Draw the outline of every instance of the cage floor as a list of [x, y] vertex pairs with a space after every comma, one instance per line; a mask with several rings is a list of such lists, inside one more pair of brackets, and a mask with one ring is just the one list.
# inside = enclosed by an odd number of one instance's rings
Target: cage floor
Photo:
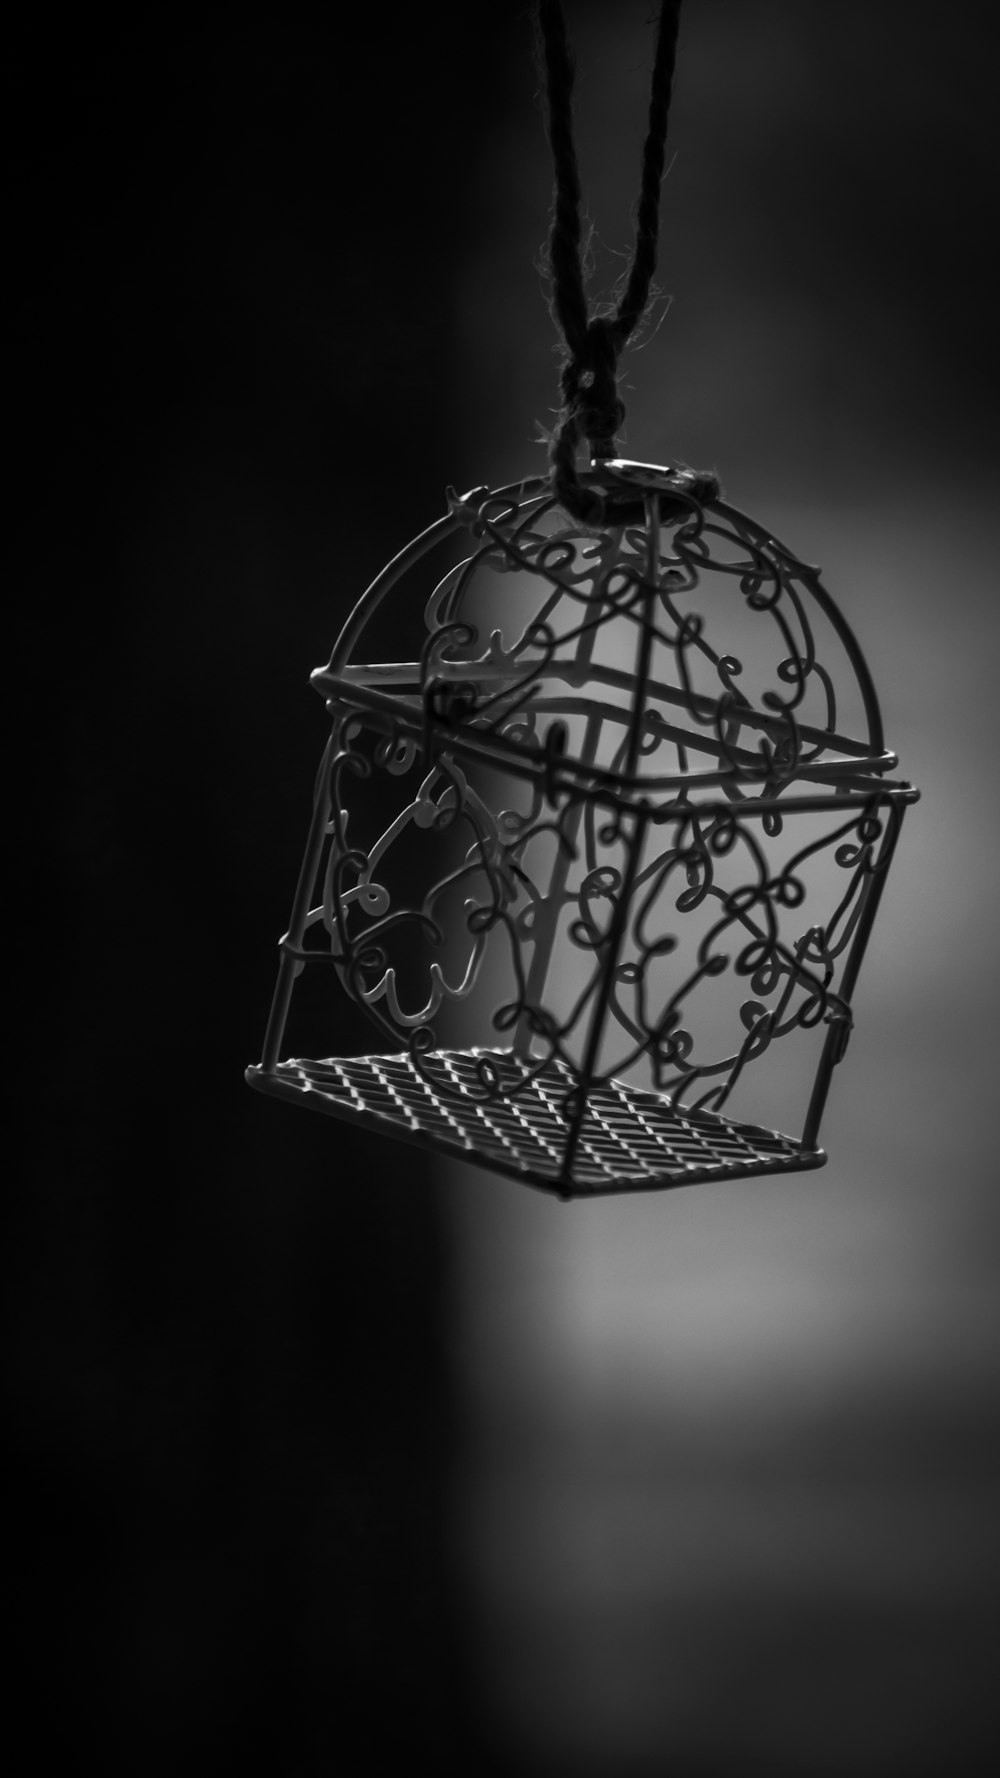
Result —
[[530, 1068], [505, 1050], [434, 1051], [424, 1062], [452, 1091], [435, 1092], [405, 1054], [322, 1060], [290, 1059], [269, 1072], [255, 1066], [246, 1072], [249, 1083], [267, 1093], [292, 1100], [380, 1132], [497, 1171], [560, 1196], [590, 1196], [675, 1187], [699, 1182], [820, 1166], [826, 1158], [822, 1149], [806, 1149], [786, 1135], [707, 1112], [692, 1114], [672, 1109], [658, 1094], [615, 1081], [591, 1090], [569, 1180], [564, 1177], [563, 1162], [568, 1126], [560, 1105], [575, 1082], [567, 1066], [555, 1061], [514, 1095], [483, 1104], [470, 1097], [480, 1091], [475, 1064], [483, 1058], [499, 1066], [508, 1084], [523, 1080]]

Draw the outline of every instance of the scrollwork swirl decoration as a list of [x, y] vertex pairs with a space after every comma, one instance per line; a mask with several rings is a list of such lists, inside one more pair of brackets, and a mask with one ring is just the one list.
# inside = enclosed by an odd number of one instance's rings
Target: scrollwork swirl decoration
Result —
[[[448, 517], [385, 570], [346, 626], [328, 668], [314, 674], [334, 723], [318, 783], [305, 884], [313, 889], [282, 945], [291, 972], [323, 962], [441, 1106], [492, 1108], [523, 1105], [522, 1118], [539, 1117], [536, 1086], [567, 1124], [567, 1177], [590, 1098], [641, 1078], [672, 1113], [717, 1122], [775, 1047], [814, 1031], [826, 1045], [820, 1075], [841, 1057], [851, 1028], [853, 984], [911, 787], [892, 782], [875, 692], [853, 634], [812, 569], [693, 473], [611, 461], [592, 471], [606, 519], [592, 528], [560, 511], [547, 482], [450, 496]], [[424, 623], [411, 661], [365, 661], [366, 628], [387, 598], [408, 635], [415, 598]], [[816, 1092], [808, 1130], [813, 1141], [826, 1086]]]

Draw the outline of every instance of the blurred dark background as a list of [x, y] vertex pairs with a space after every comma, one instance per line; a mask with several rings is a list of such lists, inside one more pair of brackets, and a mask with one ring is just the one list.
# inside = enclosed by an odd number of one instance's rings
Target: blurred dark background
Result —
[[[537, 272], [550, 184], [526, 4], [451, 6], [298, 23], [23, 27], [7, 65], [8, 199], [14, 632], [10, 798], [21, 828], [9, 975], [28, 977], [12, 1067], [18, 1137], [5, 1263], [14, 1688], [31, 1734], [20, 1770], [87, 1755], [109, 1772], [370, 1771], [405, 1760], [443, 1771], [564, 1775], [897, 1774], [990, 1770], [997, 1748], [998, 1220], [990, 1121], [995, 1069], [997, 809], [994, 776], [997, 127], [984, 7], [882, 1], [686, 0], [663, 214], [666, 321], [626, 366], [627, 455], [718, 466], [728, 494], [823, 568], [870, 653], [903, 769], [921, 784], [859, 1002], [860, 1025], [831, 1106], [825, 1173], [618, 1204], [562, 1207], [251, 1096], [241, 1071], [258, 1054], [325, 725], [306, 678], [376, 569], [441, 510], [443, 489], [538, 471], [535, 421], [550, 421], [557, 370]], [[570, 4], [580, 54], [579, 139], [602, 294], [628, 246], [650, 52], [649, 7]], [[344, 1009], [338, 1041], [362, 1050], [367, 1031]]]

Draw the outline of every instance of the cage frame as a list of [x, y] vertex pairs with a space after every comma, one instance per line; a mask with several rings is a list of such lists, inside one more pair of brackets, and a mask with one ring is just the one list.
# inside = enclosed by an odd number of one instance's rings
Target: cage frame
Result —
[[[757, 729], [770, 774], [728, 741], [726, 691], [715, 700], [647, 680], [655, 622], [640, 617], [636, 690], [621, 770], [552, 744], [553, 722], [544, 742], [513, 738], [481, 717], [503, 674], [497, 658], [456, 654], [461, 623], [432, 626], [420, 662], [357, 663], [351, 658], [368, 624], [386, 598], [438, 544], [465, 528], [491, 548], [505, 514], [536, 522], [556, 505], [542, 477], [449, 498], [449, 510], [388, 563], [357, 602], [342, 628], [328, 663], [310, 676], [334, 719], [317, 778], [309, 831], [287, 931], [280, 942], [279, 970], [260, 1063], [247, 1070], [247, 1080], [258, 1090], [503, 1173], [563, 1199], [821, 1167], [827, 1158], [817, 1139], [833, 1075], [850, 1039], [853, 996], [906, 808], [919, 794], [910, 784], [885, 778], [899, 762], [885, 746], [877, 693], [854, 632], [818, 577], [737, 507], [698, 494], [690, 471], [616, 460], [594, 463], [583, 479], [605, 502], [601, 535], [644, 525], [647, 537], [695, 537], [707, 514], [766, 541], [793, 568], [840, 640], [860, 692], [868, 734], [862, 742], [827, 729], [819, 740], [838, 742], [837, 759], [802, 758], [818, 732], [795, 724], [788, 702], [767, 710], [737, 704], [738, 731]], [[420, 1029], [402, 1053], [338, 1058], [280, 1058], [296, 980], [319, 953], [306, 947], [324, 851], [336, 826], [336, 763], [352, 721], [384, 733], [389, 744], [416, 748], [429, 765], [493, 766], [524, 782], [554, 810], [600, 807], [626, 852], [626, 863], [604, 945], [583, 1064], [567, 1071], [565, 1058], [553, 1051], [549, 1066], [532, 1066], [528, 1045], [442, 1050]], [[600, 1079], [596, 1056], [644, 839], [651, 825], [687, 821], [693, 775], [687, 770], [655, 776], [636, 772], [641, 719], [652, 688], [700, 725], [703, 748], [718, 755], [715, 771], [697, 773], [698, 815], [720, 833], [726, 824], [777, 821], [793, 813], [835, 812], [872, 841], [837, 988], [813, 996], [826, 1031], [800, 1137], [735, 1119], [708, 1105], [684, 1106], [678, 1096]], [[359, 998], [350, 960], [335, 939], [332, 956], [344, 987]], [[740, 800], [734, 816], [733, 787], [751, 782], [761, 793]], [[551, 1135], [561, 1115], [562, 1147]], [[622, 721], [622, 705], [604, 712]], [[794, 759], [780, 766], [794, 739]]]

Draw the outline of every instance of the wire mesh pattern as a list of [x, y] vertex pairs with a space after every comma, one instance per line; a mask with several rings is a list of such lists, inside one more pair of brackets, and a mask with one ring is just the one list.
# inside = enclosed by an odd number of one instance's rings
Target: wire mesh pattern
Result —
[[[557, 1195], [599, 1195], [674, 1187], [715, 1179], [818, 1166], [826, 1159], [821, 1150], [808, 1150], [779, 1133], [704, 1113], [694, 1118], [670, 1109], [661, 1096], [613, 1080], [590, 1093], [577, 1145], [571, 1181], [563, 1171], [570, 1128], [560, 1108], [575, 1087], [574, 1073], [558, 1061], [537, 1072], [508, 1052], [470, 1050], [433, 1052], [418, 1071], [409, 1055], [285, 1061], [270, 1075], [258, 1074], [255, 1084], [282, 1097], [301, 1097], [316, 1108], [480, 1165]], [[482, 1060], [519, 1090], [484, 1105], [474, 1098]]]
[[[296, 979], [324, 968], [378, 1027], [388, 1059], [422, 1082], [428, 1096], [415, 1099], [430, 1145], [467, 1152], [466, 1133], [495, 1127], [486, 1163], [532, 1180], [558, 1179], [563, 1195], [594, 1191], [606, 1142], [616, 1190], [672, 1180], [661, 1146], [650, 1159], [621, 1128], [621, 1093], [650, 1091], [657, 1101], [657, 1145], [689, 1119], [696, 1143], [713, 1128], [712, 1176], [751, 1165], [731, 1133], [758, 1129], [731, 1110], [774, 1047], [816, 1031], [823, 1039], [801, 1139], [753, 1135], [754, 1169], [819, 1164], [818, 1129], [831, 1077], [851, 1034], [853, 991], [906, 806], [918, 793], [892, 778], [875, 689], [852, 631], [810, 567], [691, 472], [615, 461], [595, 464], [586, 479], [601, 497], [599, 527], [566, 516], [542, 480], [450, 497], [448, 514], [384, 569], [349, 617], [327, 666], [312, 676], [332, 719], [261, 1066], [249, 1074], [254, 1085], [291, 1081], [280, 1059]], [[318, 1091], [311, 1071], [355, 1064], [298, 1062], [300, 1092]], [[381, 632], [401, 648], [395, 661], [366, 658]], [[414, 1136], [404, 1117], [382, 1110], [378, 1126]], [[358, 1115], [353, 1100], [333, 1094], [328, 1108]]]

